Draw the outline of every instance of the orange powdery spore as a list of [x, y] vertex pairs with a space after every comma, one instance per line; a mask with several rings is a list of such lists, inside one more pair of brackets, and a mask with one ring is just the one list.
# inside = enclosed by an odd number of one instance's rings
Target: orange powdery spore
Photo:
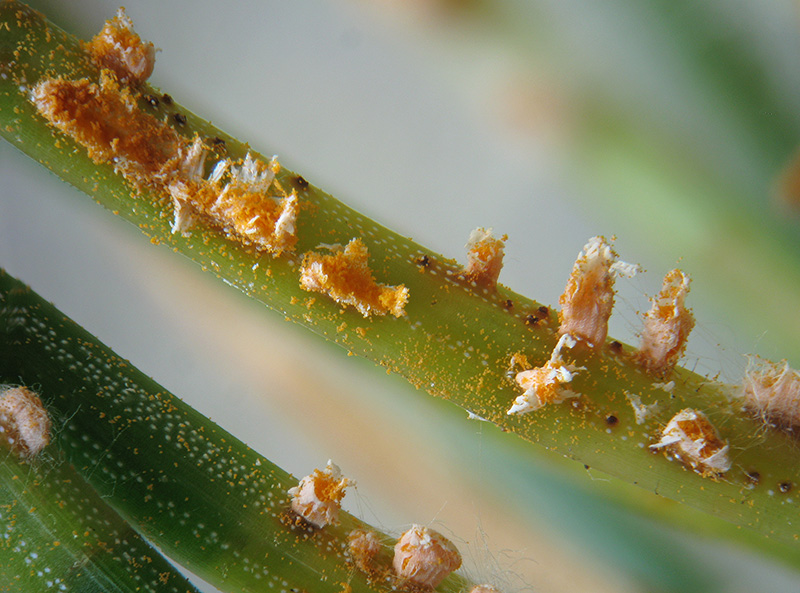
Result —
[[743, 380], [743, 392], [745, 408], [750, 412], [758, 416], [768, 423], [773, 424], [781, 428], [788, 429], [800, 427], [800, 373], [790, 367], [786, 360], [776, 363], [752, 356]]
[[34, 86], [31, 93], [31, 100], [38, 110], [51, 124], [86, 148], [89, 156], [97, 163], [113, 163], [115, 170], [136, 186], [157, 186], [165, 181], [171, 174], [184, 141], [169, 126], [140, 110], [133, 95], [109, 76], [102, 76], [99, 85], [86, 79], [72, 80], [61, 78], [44, 79]]
[[402, 316], [409, 296], [408, 290], [404, 285], [392, 286], [377, 283], [368, 265], [369, 254], [367, 248], [360, 239], [354, 238], [343, 248], [339, 245], [329, 246], [330, 254], [324, 255], [314, 252], [306, 253], [302, 263], [300, 286], [305, 290], [325, 293], [338, 303], [355, 307], [365, 318], [373, 314], [382, 315], [390, 313], [396, 317]]
[[685, 465], [705, 477], [712, 476], [717, 476], [729, 470], [732, 464], [728, 456], [729, 447], [726, 442], [722, 440], [714, 427], [703, 413], [689, 407], [680, 411], [673, 417], [662, 431], [661, 441], [649, 446], [653, 449], [664, 448]]
[[51, 421], [38, 395], [25, 387], [11, 387], [0, 391], [0, 442], [6, 442], [14, 452], [23, 459], [32, 458], [39, 454], [50, 441]]
[[665, 377], [671, 373], [678, 361], [684, 353], [689, 335], [694, 326], [695, 321], [692, 312], [685, 307], [685, 300], [689, 290], [690, 278], [680, 270], [674, 269], [667, 273], [664, 279], [661, 291], [652, 301], [652, 306], [645, 316], [640, 349], [634, 359], [647, 370], [660, 377]]
[[173, 232], [188, 230], [198, 216], [202, 216], [240, 240], [276, 255], [293, 248], [296, 243], [296, 223], [299, 210], [299, 204], [296, 194], [286, 195], [275, 195], [271, 193], [273, 186], [280, 191], [274, 178], [281, 168], [275, 156], [267, 164], [248, 153], [239, 166], [226, 159], [218, 162], [207, 179], [202, 178], [205, 149], [197, 138], [181, 163], [180, 174], [168, 187], [175, 209]]
[[614, 305], [614, 279], [616, 275], [633, 275], [636, 271], [637, 267], [619, 261], [616, 253], [604, 237], [597, 236], [590, 239], [578, 256], [564, 292], [559, 300], [561, 307], [559, 314], [561, 334], [568, 334], [585, 341], [593, 347], [599, 347], [606, 341], [608, 324]]
[[297, 486], [289, 489], [288, 493], [292, 496], [291, 507], [293, 511], [318, 528], [338, 522], [338, 515], [345, 492], [346, 487], [353, 485], [352, 481], [342, 476], [340, 468], [329, 460], [324, 470], [315, 469], [311, 474], [303, 478]]
[[537, 410], [548, 404], [560, 403], [567, 399], [579, 396], [579, 394], [564, 388], [564, 384], [571, 382], [574, 376], [581, 368], [565, 363], [562, 357], [562, 349], [576, 346], [576, 340], [571, 336], [566, 334], [561, 336], [558, 343], [554, 349], [550, 359], [545, 365], [517, 373], [515, 380], [520, 387], [525, 391], [514, 400], [512, 407], [508, 410], [507, 415], [523, 414]]
[[461, 556], [454, 544], [437, 531], [415, 524], [402, 535], [395, 546], [394, 550], [393, 567], [396, 574], [401, 580], [423, 587], [435, 588], [452, 572], [458, 569], [462, 562]]
[[466, 245], [467, 250], [467, 263], [464, 274], [472, 280], [488, 287], [496, 287], [503, 264], [505, 242], [507, 238], [506, 234], [499, 238], [493, 236], [492, 229], [476, 228], [472, 232]]
[[116, 16], [106, 22], [100, 32], [85, 47], [91, 58], [98, 67], [111, 70], [120, 81], [134, 85], [142, 83], [152, 74], [155, 63], [155, 48], [152, 43], [144, 42], [134, 30], [132, 21], [126, 14], [124, 8], [120, 8]]

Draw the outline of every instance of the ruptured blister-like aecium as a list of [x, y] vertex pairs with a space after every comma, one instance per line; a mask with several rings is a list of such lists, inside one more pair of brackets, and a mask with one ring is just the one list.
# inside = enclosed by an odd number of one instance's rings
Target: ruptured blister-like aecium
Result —
[[375, 562], [377, 556], [381, 549], [381, 543], [376, 533], [370, 530], [358, 529], [348, 533], [348, 547], [347, 552], [348, 556], [356, 567], [364, 573], [368, 575], [372, 575], [378, 572]]
[[586, 342], [591, 346], [598, 347], [603, 345], [607, 337], [608, 323], [614, 304], [614, 280], [617, 275], [632, 276], [638, 271], [638, 267], [618, 260], [618, 256], [604, 237], [597, 236], [590, 239], [578, 256], [564, 292], [559, 300], [561, 307], [559, 314], [560, 334], [569, 334]]
[[342, 500], [345, 494], [345, 488], [354, 485], [352, 481], [342, 475], [340, 468], [329, 460], [324, 470], [315, 469], [311, 474], [303, 478], [296, 487], [291, 488], [288, 492], [291, 496], [291, 506], [292, 510], [318, 529], [337, 522]]
[[524, 414], [538, 409], [548, 404], [559, 403], [567, 399], [579, 396], [579, 394], [563, 387], [563, 385], [571, 382], [575, 374], [583, 368], [564, 362], [562, 353], [565, 348], [573, 348], [576, 344], [576, 340], [571, 336], [567, 334], [561, 336], [551, 355], [550, 359], [545, 365], [517, 373], [515, 380], [519, 386], [526, 391], [517, 397], [506, 414]]
[[183, 151], [178, 167], [179, 172], [167, 186], [173, 201], [175, 215], [172, 231], [186, 233], [198, 218], [202, 218], [223, 229], [233, 238], [275, 255], [293, 249], [297, 239], [296, 226], [299, 204], [296, 194], [286, 195], [274, 179], [281, 168], [276, 156], [265, 163], [248, 153], [239, 165], [228, 158], [218, 161], [207, 178], [203, 178], [203, 167], [206, 151], [200, 139], [196, 138], [192, 144]]
[[729, 447], [726, 442], [721, 439], [715, 428], [703, 413], [693, 409], [687, 408], [678, 412], [663, 429], [660, 441], [651, 445], [651, 449], [664, 449], [671, 455], [696, 472], [706, 477], [711, 476], [717, 476], [729, 470], [732, 464], [728, 455]]
[[652, 306], [645, 316], [641, 339], [641, 346], [634, 359], [649, 372], [661, 378], [669, 375], [683, 354], [690, 333], [695, 323], [692, 312], [685, 307], [685, 301], [689, 288], [690, 280], [688, 276], [678, 269], [673, 269], [665, 276], [661, 291], [652, 301]]
[[90, 42], [85, 44], [85, 49], [98, 67], [111, 70], [120, 81], [134, 85], [142, 83], [149, 78], [153, 71], [155, 63], [155, 46], [151, 43], [145, 42], [135, 33], [131, 19], [127, 17], [124, 8], [120, 8], [116, 16], [106, 22], [101, 30]]
[[396, 574], [400, 579], [418, 586], [434, 588], [452, 572], [460, 568], [462, 560], [461, 556], [454, 544], [438, 532], [420, 525], [414, 524], [409, 530], [402, 534], [394, 549], [393, 567]]
[[28, 459], [36, 456], [46, 447], [50, 440], [51, 424], [49, 416], [37, 394], [24, 387], [5, 387], [0, 390], [0, 443], [8, 446], [21, 458]]
[[499, 238], [493, 236], [492, 229], [476, 228], [471, 233], [466, 245], [467, 251], [467, 263], [464, 270], [464, 276], [477, 283], [490, 288], [496, 287], [503, 264], [505, 242], [507, 238], [506, 234]]
[[786, 360], [776, 363], [752, 356], [742, 384], [745, 410], [761, 418], [764, 422], [785, 429], [795, 429], [800, 427], [800, 373], [790, 367]]
[[354, 238], [344, 248], [340, 245], [325, 246], [331, 253], [325, 254], [310, 252], [304, 255], [301, 271], [300, 285], [304, 290], [324, 293], [340, 304], [354, 307], [365, 317], [390, 313], [397, 318], [405, 314], [404, 308], [409, 298], [409, 291], [404, 285], [392, 286], [377, 283], [368, 265], [369, 255], [368, 249], [360, 239]]

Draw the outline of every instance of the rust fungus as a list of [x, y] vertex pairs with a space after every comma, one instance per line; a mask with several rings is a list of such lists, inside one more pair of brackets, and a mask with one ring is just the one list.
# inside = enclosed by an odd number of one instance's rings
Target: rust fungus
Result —
[[730, 470], [731, 462], [728, 456], [729, 446], [720, 437], [714, 427], [702, 412], [690, 408], [686, 408], [675, 414], [663, 430], [661, 440], [649, 446], [655, 450], [663, 448], [687, 466], [705, 477], [718, 475]]
[[304, 290], [320, 292], [326, 294], [338, 303], [354, 307], [365, 317], [375, 314], [382, 315], [390, 313], [397, 318], [405, 314], [404, 308], [408, 298], [408, 290], [404, 285], [388, 286], [376, 282], [368, 265], [369, 252], [363, 242], [357, 238], [352, 240], [343, 248], [339, 245], [327, 246], [331, 253], [327, 255], [314, 252], [307, 253], [303, 259], [300, 284]]
[[492, 288], [496, 287], [498, 278], [503, 265], [504, 247], [507, 235], [497, 238], [492, 235], [492, 229], [476, 228], [471, 233], [466, 245], [467, 251], [467, 263], [464, 270], [465, 276], [479, 284]]
[[776, 363], [752, 356], [743, 380], [743, 391], [745, 408], [751, 413], [761, 418], [764, 422], [772, 424], [785, 429], [800, 427], [800, 373], [791, 368], [786, 360]]
[[685, 299], [689, 290], [690, 278], [680, 270], [674, 269], [666, 274], [660, 293], [652, 300], [652, 307], [645, 316], [640, 349], [634, 359], [647, 370], [661, 378], [670, 374], [685, 350], [688, 337], [695, 323], [693, 315], [685, 306]]
[[559, 314], [561, 334], [569, 334], [588, 343], [594, 347], [601, 346], [606, 340], [609, 320], [614, 306], [614, 278], [618, 275], [633, 276], [638, 267], [618, 261], [617, 255], [604, 237], [597, 236], [590, 239], [578, 256], [564, 292], [559, 300], [562, 309]]
[[381, 544], [375, 532], [362, 529], [352, 530], [348, 535], [348, 555], [356, 567], [367, 575], [372, 575], [377, 572], [377, 568], [375, 564], [375, 559], [381, 548]]
[[296, 194], [284, 195], [274, 178], [281, 168], [275, 156], [267, 164], [248, 153], [239, 166], [228, 159], [218, 161], [207, 179], [202, 178], [205, 149], [200, 139], [196, 138], [192, 145], [184, 151], [180, 164], [180, 174], [168, 185], [175, 209], [173, 232], [186, 232], [192, 225], [197, 217], [201, 216], [224, 229], [233, 237], [246, 244], [250, 244], [276, 255], [293, 248], [296, 242], [296, 223], [299, 207]]
[[346, 487], [353, 485], [352, 481], [342, 476], [340, 468], [329, 460], [324, 470], [315, 469], [311, 474], [303, 478], [297, 486], [289, 489], [288, 493], [292, 496], [291, 507], [294, 512], [316, 527], [321, 528], [338, 522], [338, 515], [345, 492]]
[[462, 560], [461, 556], [454, 544], [438, 532], [419, 525], [415, 524], [400, 537], [394, 549], [393, 566], [396, 574], [402, 580], [423, 587], [435, 588], [452, 572], [460, 568]]
[[538, 409], [548, 404], [561, 402], [569, 398], [578, 397], [578, 393], [563, 388], [564, 384], [569, 383], [577, 372], [582, 369], [565, 363], [562, 357], [562, 349], [575, 347], [576, 341], [570, 335], [566, 334], [561, 336], [558, 343], [553, 351], [550, 359], [545, 365], [517, 373], [515, 379], [517, 383], [525, 392], [517, 396], [507, 414], [524, 414]]
[[0, 391], [0, 441], [5, 443], [20, 457], [24, 459], [31, 458], [37, 455], [50, 442], [51, 421], [38, 395], [25, 387], [8, 387]]
[[119, 80], [127, 84], [136, 85], [146, 81], [153, 72], [155, 61], [155, 46], [151, 43], [142, 41], [139, 35], [135, 33], [131, 19], [126, 15], [124, 8], [120, 8], [116, 16], [106, 22], [100, 32], [89, 42], [85, 44], [85, 48], [92, 60], [99, 68], [111, 70]]
[[151, 115], [140, 110], [134, 96], [110, 77], [102, 75], [100, 85], [85, 79], [73, 80], [54, 78], [41, 80], [32, 90], [31, 100], [42, 115], [52, 124], [84, 147], [94, 162], [112, 163], [116, 171], [138, 187], [160, 185], [170, 176], [174, 169], [179, 151], [184, 141], [168, 126]]
[[496, 588], [488, 584], [479, 584], [481, 585], [476, 585], [471, 589], [470, 589], [469, 593], [501, 593]]

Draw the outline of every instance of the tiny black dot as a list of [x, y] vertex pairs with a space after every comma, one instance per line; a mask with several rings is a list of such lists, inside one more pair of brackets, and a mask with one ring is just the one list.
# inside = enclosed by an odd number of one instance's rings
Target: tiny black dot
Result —
[[779, 484], [779, 490], [783, 493], [787, 493], [791, 491], [793, 486], [793, 484], [792, 483], [788, 481], [784, 481]]
[[151, 94], [146, 94], [142, 96], [144, 100], [153, 107], [158, 107], [160, 102], [159, 101], [158, 97], [155, 96]]
[[586, 464], [584, 464], [584, 467], [586, 471], [590, 470], [590, 466]]
[[301, 175], [297, 175], [295, 180], [298, 186], [302, 188], [307, 188], [309, 184], [307, 180], [302, 176]]
[[548, 307], [546, 306], [540, 306], [538, 309], [539, 314], [543, 317], [549, 317], [550, 312]]
[[172, 97], [168, 94], [164, 93], [161, 98], [162, 101], [167, 105], [171, 105], [173, 101]]
[[186, 116], [180, 113], [175, 113], [173, 116], [175, 123], [182, 126], [186, 124], [187, 120]]
[[507, 309], [512, 309], [514, 305], [513, 301], [511, 299], [507, 299], [504, 303], [504, 307]]
[[524, 319], [525, 324], [527, 325], [534, 326], [539, 322], [539, 318], [532, 314], [528, 314]]
[[216, 146], [225, 147], [226, 143], [224, 139], [217, 137], [215, 137], [210, 140], [210, 143], [214, 146]]
[[761, 477], [759, 472], [757, 471], [747, 471], [746, 475], [749, 481], [754, 484], [758, 484], [760, 481]]
[[622, 352], [622, 344], [618, 341], [615, 340], [611, 342], [609, 346], [612, 351], [613, 352], [618, 353]]
[[418, 257], [415, 260], [416, 265], [421, 266], [419, 267], [427, 268], [430, 264], [430, 260], [428, 255], [422, 255]]
[[605, 419], [606, 424], [610, 426], [614, 426], [619, 422], [618, 418], [614, 415], [608, 415]]

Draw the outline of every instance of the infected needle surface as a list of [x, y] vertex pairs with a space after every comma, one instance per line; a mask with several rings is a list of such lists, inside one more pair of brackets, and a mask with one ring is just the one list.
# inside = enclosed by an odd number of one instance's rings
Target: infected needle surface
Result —
[[404, 285], [392, 286], [377, 283], [368, 265], [369, 253], [363, 242], [357, 238], [351, 240], [343, 249], [339, 244], [328, 247], [331, 252], [328, 256], [314, 252], [306, 253], [302, 263], [300, 285], [304, 290], [324, 293], [340, 304], [353, 306], [365, 317], [375, 314], [382, 315], [390, 313], [397, 318], [405, 314], [404, 308], [409, 296], [408, 290]]
[[689, 468], [706, 477], [712, 477], [717, 476], [729, 470], [732, 464], [728, 456], [729, 445], [721, 439], [715, 428], [703, 413], [694, 409], [686, 408], [675, 414], [663, 430], [661, 440], [657, 443], [650, 445], [651, 449], [658, 449], [663, 448]]
[[570, 382], [574, 376], [581, 368], [565, 363], [562, 356], [563, 349], [576, 346], [576, 340], [568, 334], [563, 334], [553, 351], [550, 359], [545, 365], [517, 373], [515, 380], [525, 392], [517, 397], [507, 414], [524, 414], [538, 409], [548, 404], [561, 402], [568, 398], [577, 397], [579, 394], [564, 388], [563, 385]]
[[342, 500], [345, 494], [345, 488], [354, 484], [352, 481], [342, 475], [340, 468], [329, 460], [324, 470], [315, 469], [311, 474], [303, 478], [297, 486], [289, 489], [288, 493], [292, 496], [291, 507], [293, 511], [318, 528], [337, 523]]
[[674, 268], [665, 276], [661, 290], [652, 302], [652, 307], [645, 316], [640, 349], [634, 359], [649, 372], [660, 377], [666, 377], [671, 373], [686, 348], [688, 337], [695, 324], [692, 312], [685, 307], [685, 300], [689, 290], [690, 278], [681, 271]]
[[98, 67], [111, 70], [119, 80], [128, 84], [137, 85], [147, 80], [153, 71], [155, 63], [155, 48], [152, 43], [144, 42], [134, 30], [132, 20], [127, 17], [124, 8], [120, 8], [116, 16], [106, 22], [101, 30], [90, 42], [85, 44], [85, 49]]
[[602, 346], [606, 340], [608, 329], [608, 321], [612, 313], [614, 302], [614, 278], [618, 275], [632, 276], [639, 269], [635, 266], [618, 261], [618, 256], [604, 237], [597, 236], [590, 239], [578, 256], [564, 292], [559, 300], [561, 307], [559, 318], [561, 323], [559, 333], [570, 334], [594, 347]]
[[26, 459], [34, 457], [50, 442], [51, 421], [38, 395], [25, 387], [12, 387], [0, 390], [0, 442], [5, 442], [20, 457]]
[[505, 242], [507, 238], [506, 234], [499, 238], [493, 236], [492, 229], [476, 228], [472, 232], [466, 245], [467, 251], [467, 262], [464, 273], [466, 277], [486, 287], [495, 288], [503, 265], [504, 251]]
[[786, 360], [776, 363], [752, 356], [743, 380], [743, 391], [745, 407], [749, 412], [761, 418], [767, 423], [773, 424], [781, 428], [788, 429], [800, 427], [800, 373], [790, 367]]
[[461, 556], [454, 544], [438, 532], [419, 525], [415, 524], [399, 538], [394, 550], [393, 568], [400, 579], [422, 587], [434, 588], [452, 572], [460, 568], [462, 560]]

